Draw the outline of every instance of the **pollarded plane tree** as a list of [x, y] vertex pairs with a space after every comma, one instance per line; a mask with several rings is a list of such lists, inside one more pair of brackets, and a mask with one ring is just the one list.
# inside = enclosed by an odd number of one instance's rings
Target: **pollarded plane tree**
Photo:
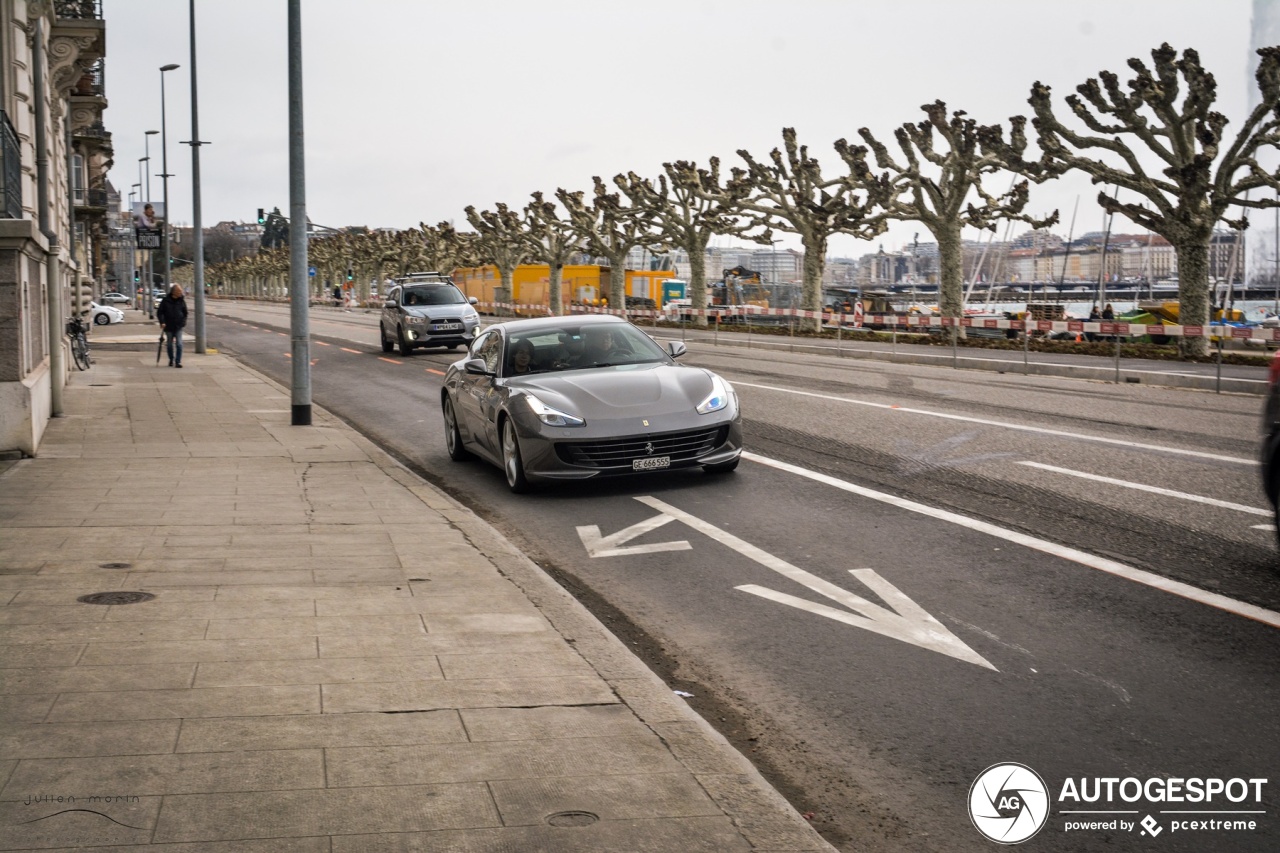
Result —
[[596, 175], [593, 179], [594, 202], [587, 206], [581, 192], [573, 193], [558, 188], [556, 195], [568, 213], [569, 220], [582, 239], [583, 249], [593, 255], [605, 257], [610, 265], [610, 291], [607, 298], [610, 308], [626, 309], [625, 275], [627, 255], [637, 246], [649, 246], [661, 242], [652, 231], [652, 214], [641, 208], [623, 205], [619, 193], [609, 193], [601, 178]]
[[[1166, 43], [1152, 51], [1152, 68], [1136, 57], [1127, 62], [1134, 75], [1123, 92], [1118, 75], [1107, 70], [1081, 84], [1065, 99], [1075, 117], [1089, 130], [1083, 133], [1067, 127], [1053, 113], [1050, 87], [1037, 81], [1029, 96], [1045, 168], [1059, 173], [1075, 168], [1091, 176], [1093, 183], [1116, 186], [1142, 198], [1137, 204], [1100, 192], [1097, 201], [1108, 213], [1118, 213], [1168, 240], [1176, 251], [1179, 280], [1179, 314], [1183, 324], [1206, 325], [1210, 320], [1209, 245], [1218, 221], [1240, 230], [1247, 226], [1247, 217], [1226, 218], [1230, 206], [1259, 209], [1277, 207], [1276, 198], [1245, 198], [1249, 191], [1265, 187], [1280, 192], [1280, 173], [1268, 173], [1256, 161], [1259, 149], [1280, 144], [1280, 47], [1261, 48], [1256, 80], [1261, 94], [1260, 104], [1251, 111], [1234, 139], [1224, 145], [1223, 132], [1229, 119], [1212, 108], [1217, 95], [1215, 78], [1203, 68], [1196, 50], [1178, 52]], [[1181, 338], [1181, 353], [1190, 358], [1206, 354], [1206, 338]], [[1160, 173], [1149, 173], [1140, 154], [1145, 151], [1155, 156]]]
[[424, 271], [434, 271], [450, 276], [457, 268], [476, 266], [481, 262], [475, 250], [476, 235], [471, 232], [458, 232], [448, 221], [442, 221], [435, 228], [420, 222], [420, 235], [423, 245], [421, 255]]
[[[649, 210], [653, 215], [653, 223], [664, 244], [687, 251], [690, 265], [690, 295], [692, 308], [701, 312], [707, 308], [706, 279], [706, 251], [713, 234], [736, 235], [768, 245], [770, 241], [766, 235], [750, 235], [754, 224], [737, 219], [723, 204], [711, 201], [695, 193], [694, 186], [719, 186], [719, 158], [711, 157], [708, 169], [699, 169], [695, 163], [683, 161], [664, 163], [665, 174], [659, 175], [657, 186], [633, 172], [615, 177], [614, 182], [634, 207]], [[705, 313], [696, 316], [698, 325], [707, 325]]]
[[[970, 227], [995, 231], [997, 221], [1011, 219], [1027, 222], [1037, 229], [1057, 222], [1057, 211], [1042, 220], [1023, 214], [1029, 197], [1027, 180], [1015, 181], [1007, 192], [997, 196], [983, 188], [984, 177], [1000, 171], [1021, 168], [1038, 179], [1042, 176], [1021, 159], [1026, 147], [1025, 118], [1017, 115], [1010, 119], [1010, 139], [1006, 142], [1000, 125], [981, 126], [960, 110], [948, 117], [946, 104], [939, 101], [921, 106], [927, 118], [919, 123], [907, 123], [893, 131], [904, 160], [900, 162], [867, 128], [859, 128], [859, 134], [874, 153], [877, 167], [886, 171], [892, 192], [885, 212], [894, 220], [920, 222], [938, 241], [940, 272], [940, 310], [944, 317], [961, 317], [963, 310], [963, 228]], [[865, 148], [838, 139], [835, 146], [850, 168], [850, 178], [856, 187], [866, 180]], [[957, 326], [951, 335], [962, 332]]]
[[[563, 313], [563, 298], [562, 291], [563, 271], [570, 258], [581, 251], [582, 237], [569, 218], [561, 218], [553, 201], [546, 200], [541, 192], [533, 192], [531, 202], [524, 208], [524, 223], [530, 258], [549, 265], [549, 277], [548, 292], [550, 313], [557, 316]], [[582, 192], [568, 193], [581, 205]], [[557, 194], [566, 192], [560, 189]]]
[[[846, 233], [867, 240], [884, 231], [886, 223], [882, 212], [878, 212], [887, 198], [885, 181], [865, 173], [865, 179], [857, 186], [847, 177], [824, 179], [819, 162], [808, 154], [807, 146], [798, 145], [794, 128], [783, 128], [783, 150], [774, 149], [770, 152], [770, 162], [761, 163], [745, 150], [737, 151], [748, 167], [731, 169], [731, 178], [722, 185], [709, 173], [680, 173], [682, 185], [688, 186], [694, 193], [743, 219], [747, 228], [760, 229], [759, 235], [770, 242], [772, 229], [799, 235], [804, 249], [802, 299], [803, 310], [820, 311], [822, 307], [822, 283], [828, 239], [835, 233]], [[802, 320], [800, 327], [816, 332], [821, 330], [820, 318]]]
[[503, 203], [497, 203], [494, 211], [477, 211], [474, 206], [466, 206], [465, 211], [469, 222], [477, 233], [477, 247], [483, 260], [494, 264], [499, 272], [503, 294], [498, 297], [498, 301], [511, 301], [514, 296], [513, 284], [514, 270], [528, 258], [528, 245], [524, 225], [519, 214]]

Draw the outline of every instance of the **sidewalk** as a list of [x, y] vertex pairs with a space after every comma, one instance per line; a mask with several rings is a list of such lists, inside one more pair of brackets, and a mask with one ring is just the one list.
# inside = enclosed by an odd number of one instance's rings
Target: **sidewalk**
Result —
[[[573, 599], [482, 521], [317, 407], [311, 427], [291, 427], [287, 392], [221, 354], [195, 355], [189, 339], [183, 371], [156, 365], [152, 347], [98, 346], [107, 334], [95, 334], [93, 369], [70, 376], [64, 417], [52, 422], [35, 459], [19, 461], [0, 475], [0, 850], [163, 850], [169, 853], [377, 853], [381, 851], [811, 851], [831, 849], [746, 761]], [[107, 607], [78, 599], [107, 592]], [[151, 595], [145, 602], [123, 603], [132, 591]]]

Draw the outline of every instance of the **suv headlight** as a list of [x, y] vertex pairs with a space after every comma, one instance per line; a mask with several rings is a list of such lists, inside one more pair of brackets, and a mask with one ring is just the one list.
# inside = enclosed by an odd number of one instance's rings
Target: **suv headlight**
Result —
[[478, 322], [479, 318], [479, 314], [473, 309], [469, 309], [462, 314], [462, 320], [465, 322]]
[[700, 414], [706, 414], [720, 410], [727, 406], [732, 392], [731, 387], [717, 375], [712, 375], [712, 391], [695, 409]]
[[531, 394], [526, 394], [525, 398], [531, 410], [546, 425], [556, 427], [575, 427], [585, 425], [585, 420], [548, 406], [535, 396]]
[[408, 325], [425, 325], [426, 321], [426, 318], [414, 315], [406, 315], [406, 321]]

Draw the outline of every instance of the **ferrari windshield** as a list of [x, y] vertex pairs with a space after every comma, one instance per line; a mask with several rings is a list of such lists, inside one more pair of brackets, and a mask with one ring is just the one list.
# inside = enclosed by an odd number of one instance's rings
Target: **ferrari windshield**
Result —
[[531, 373], [665, 362], [669, 360], [662, 348], [647, 335], [629, 323], [566, 325], [560, 327], [543, 328], [512, 336], [507, 342], [504, 373], [509, 376]]

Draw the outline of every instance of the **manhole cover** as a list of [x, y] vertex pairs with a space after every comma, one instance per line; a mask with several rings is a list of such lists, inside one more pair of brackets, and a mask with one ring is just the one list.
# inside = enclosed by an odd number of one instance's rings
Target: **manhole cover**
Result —
[[547, 817], [547, 824], [558, 827], [579, 827], [588, 826], [598, 821], [599, 817], [593, 813], [582, 811], [567, 811], [552, 814]]
[[100, 568], [109, 569], [127, 569], [132, 567], [132, 564], [127, 562], [109, 562], [98, 565]]
[[143, 602], [154, 599], [155, 595], [150, 593], [129, 591], [113, 591], [91, 594], [79, 597], [77, 601], [90, 604], [109, 605], [119, 605]]

